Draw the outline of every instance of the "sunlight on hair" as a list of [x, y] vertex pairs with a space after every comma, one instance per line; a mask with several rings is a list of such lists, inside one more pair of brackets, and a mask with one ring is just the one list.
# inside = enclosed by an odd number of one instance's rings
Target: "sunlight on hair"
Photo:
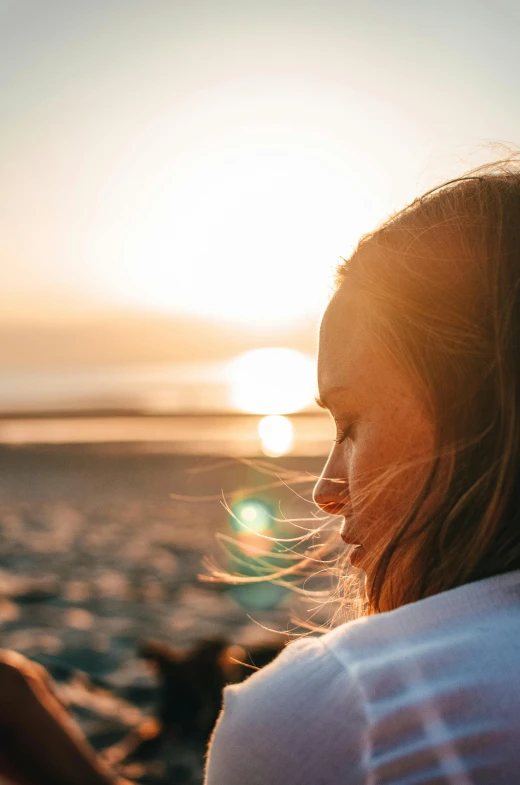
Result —
[[286, 454], [291, 450], [294, 440], [294, 429], [292, 423], [287, 417], [279, 415], [268, 415], [261, 419], [258, 425], [258, 432], [262, 450], [267, 456], [274, 457], [280, 456]]
[[[289, 638], [325, 632], [338, 623], [363, 615], [365, 602], [364, 580], [362, 572], [351, 567], [349, 559], [350, 550], [341, 542], [337, 532], [337, 516], [318, 514], [308, 491], [318, 478], [311, 473], [285, 469], [260, 460], [241, 459], [242, 463], [272, 479], [268, 483], [242, 489], [229, 503], [224, 496], [203, 497], [207, 502], [219, 500], [228, 514], [230, 533], [217, 532], [216, 541], [224, 556], [223, 563], [216, 553], [204, 554], [202, 565], [207, 572], [197, 575], [200, 582], [225, 584], [232, 598], [249, 611], [274, 609], [284, 602], [290, 614], [290, 626], [282, 630], [266, 627], [252, 616], [252, 621], [268, 632], [282, 635]], [[305, 505], [305, 514], [287, 518], [276, 502], [279, 487], [287, 489]], [[177, 494], [175, 499], [188, 499]], [[200, 497], [192, 497], [192, 501], [200, 501]], [[267, 491], [270, 499], [263, 498]]]
[[279, 415], [295, 412], [303, 409], [311, 404], [315, 388], [315, 360], [309, 356], [290, 348], [259, 348], [240, 355], [229, 364], [228, 369], [231, 387], [232, 404], [242, 411], [252, 414]]

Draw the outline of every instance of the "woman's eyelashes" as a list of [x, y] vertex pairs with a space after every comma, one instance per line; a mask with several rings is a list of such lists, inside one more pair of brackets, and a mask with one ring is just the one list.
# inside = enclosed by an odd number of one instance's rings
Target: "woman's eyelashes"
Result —
[[338, 435], [335, 440], [334, 439], [335, 444], [339, 444], [343, 443], [347, 439], [352, 437], [354, 427], [352, 423], [344, 429], [339, 429]]

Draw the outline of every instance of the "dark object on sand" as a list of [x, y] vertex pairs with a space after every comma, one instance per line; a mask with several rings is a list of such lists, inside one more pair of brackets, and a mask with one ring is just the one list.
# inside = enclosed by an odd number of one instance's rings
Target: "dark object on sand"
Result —
[[183, 650], [158, 641], [151, 640], [144, 643], [140, 653], [142, 657], [152, 662], [157, 669], [161, 688], [158, 714], [164, 733], [177, 739], [186, 738], [204, 741], [208, 740], [221, 708], [223, 688], [228, 684], [240, 682], [275, 658], [285, 643], [254, 646], [247, 651], [242, 647], [234, 645], [221, 638], [201, 641], [189, 650]]

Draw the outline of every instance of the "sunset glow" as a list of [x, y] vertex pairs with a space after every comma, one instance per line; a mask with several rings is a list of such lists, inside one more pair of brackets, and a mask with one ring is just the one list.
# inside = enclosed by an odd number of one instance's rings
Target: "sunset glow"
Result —
[[[104, 296], [162, 312], [182, 311], [203, 316], [256, 324], [289, 321], [317, 313], [326, 305], [330, 272], [342, 252], [346, 254], [360, 232], [372, 225], [382, 209], [385, 175], [376, 171], [357, 143], [339, 146], [324, 130], [301, 132], [292, 127], [298, 117], [310, 117], [311, 109], [305, 87], [296, 83], [276, 86], [258, 80], [250, 84], [237, 82], [201, 95], [184, 107], [182, 132], [172, 127], [173, 117], [166, 114], [139, 142], [143, 155], [121, 158], [108, 174], [84, 247]], [[338, 95], [321, 87], [312, 112], [321, 107], [324, 114], [337, 113]], [[209, 140], [199, 137], [206, 116], [215, 118], [214, 134]], [[181, 163], [170, 150], [173, 137], [187, 153]], [[274, 127], [265, 128], [262, 118], [276, 113], [279, 119]], [[286, 105], [286, 94], [291, 94], [291, 112]]]
[[2, 104], [3, 138], [0, 152], [3, 192], [0, 240], [3, 268], [0, 321], [87, 320], [99, 310], [182, 314], [261, 327], [319, 315], [327, 298], [330, 274], [340, 256], [347, 255], [360, 236], [426, 188], [479, 162], [467, 157], [484, 140], [515, 140], [518, 134], [517, 69], [517, 7], [511, 0], [479, 5], [467, 36], [468, 13], [464, 3], [438, 8], [419, 3], [357, 5], [354, 13], [349, 3], [272, 6], [264, 3], [186, 4], [164, 1], [152, 4], [118, 0], [111, 4], [57, 1], [51, 15], [46, 3], [4, 3], [0, 58], [6, 81]]
[[314, 359], [300, 352], [286, 348], [263, 348], [244, 353], [230, 363], [229, 370], [232, 404], [240, 410], [252, 414], [275, 415], [286, 414], [302, 410], [312, 402], [316, 383], [315, 378], [316, 372]]

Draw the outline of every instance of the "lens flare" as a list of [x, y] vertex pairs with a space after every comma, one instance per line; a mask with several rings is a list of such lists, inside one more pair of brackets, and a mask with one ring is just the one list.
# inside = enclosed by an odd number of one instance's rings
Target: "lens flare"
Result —
[[276, 505], [260, 498], [248, 497], [236, 500], [230, 507], [231, 514], [229, 520], [233, 535], [233, 541], [229, 547], [232, 571], [236, 569], [241, 576], [257, 578], [254, 583], [237, 584], [229, 587], [228, 592], [239, 604], [248, 609], [275, 609], [288, 593], [287, 587], [274, 584], [270, 580], [271, 574], [288, 565], [284, 558], [279, 558], [277, 554], [285, 550], [283, 543], [277, 543], [277, 521], [275, 515]]
[[264, 533], [270, 529], [272, 524], [272, 512], [266, 504], [260, 500], [248, 498], [236, 503], [231, 508], [233, 516], [231, 520], [231, 524], [234, 529], [240, 532], [249, 530], [260, 533]]

